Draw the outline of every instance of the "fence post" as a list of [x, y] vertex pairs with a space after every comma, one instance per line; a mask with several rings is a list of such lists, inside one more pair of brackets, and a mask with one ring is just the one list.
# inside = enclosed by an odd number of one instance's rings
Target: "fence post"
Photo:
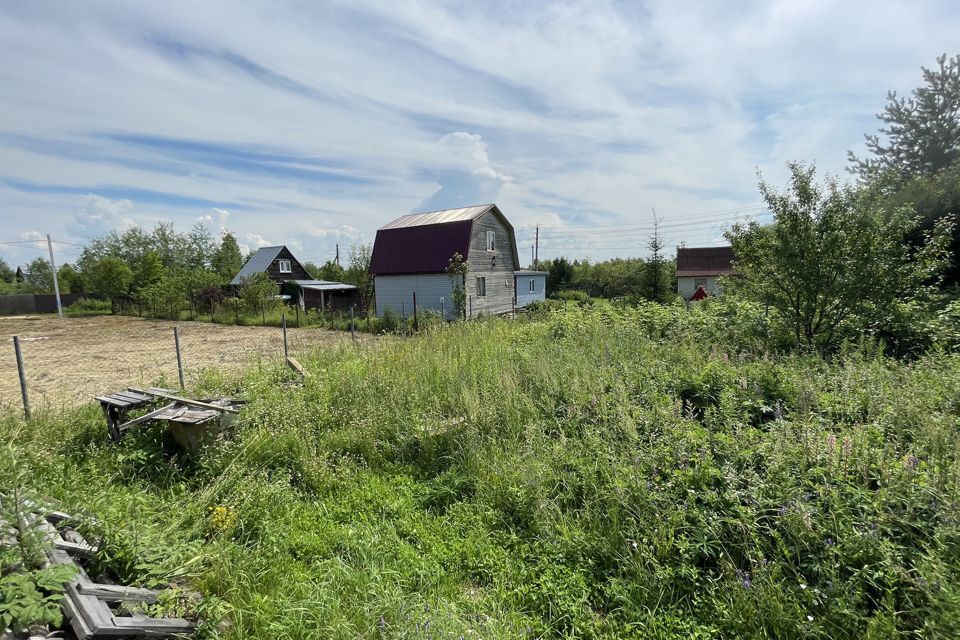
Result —
[[418, 318], [417, 307], [416, 290], [413, 293], [413, 313], [414, 327], [414, 331], [419, 331]]
[[356, 340], [355, 333], [355, 327], [354, 308], [353, 304], [350, 308], [350, 318], [351, 336], [354, 341]]
[[444, 298], [440, 296], [441, 314], [441, 319], [445, 321], [444, 302]]
[[25, 418], [28, 422], [31, 418], [31, 414], [24, 368], [22, 355], [18, 336], [13, 336], [13, 340], [20, 384]]
[[299, 314], [299, 305], [295, 305], [296, 321], [296, 327], [298, 328], [300, 327]]
[[262, 323], [265, 327], [266, 324], [265, 317], [265, 305], [262, 301], [261, 303]]
[[181, 390], [185, 388], [183, 366], [180, 345], [178, 327], [174, 326], [175, 345], [179, 378], [180, 386]]
[[469, 308], [468, 319], [472, 319], [472, 298], [473, 298], [472, 294], [470, 295], [469, 296]]
[[287, 325], [285, 315], [283, 311], [281, 320], [283, 336], [283, 341], [284, 357], [287, 358], [288, 356]]
[[235, 312], [236, 324], [238, 325], [240, 324], [239, 309], [239, 301], [234, 302]]

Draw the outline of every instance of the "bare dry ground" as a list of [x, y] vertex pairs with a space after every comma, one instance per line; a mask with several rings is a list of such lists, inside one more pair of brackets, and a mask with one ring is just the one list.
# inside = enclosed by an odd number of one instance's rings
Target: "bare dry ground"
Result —
[[[177, 371], [172, 322], [117, 316], [108, 316], [59, 319], [55, 316], [0, 317], [0, 409], [20, 408], [21, 403], [12, 336], [20, 336], [31, 405], [53, 408], [72, 406], [90, 401], [94, 395], [120, 390], [129, 386], [150, 385], [162, 379], [176, 385]], [[282, 332], [279, 328], [228, 326], [197, 322], [178, 322], [186, 377], [203, 368], [238, 369], [260, 358], [271, 359], [282, 357]], [[304, 328], [287, 330], [291, 356], [315, 346], [336, 344], [351, 339], [349, 333]]]

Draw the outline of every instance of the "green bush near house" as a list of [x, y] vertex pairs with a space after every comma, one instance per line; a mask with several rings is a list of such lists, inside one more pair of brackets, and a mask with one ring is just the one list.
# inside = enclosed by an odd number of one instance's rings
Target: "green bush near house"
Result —
[[299, 359], [313, 375], [300, 385], [280, 362], [234, 377], [210, 371], [190, 393], [200, 397], [237, 394], [249, 399], [231, 435], [194, 459], [177, 452], [160, 428], [135, 430], [118, 445], [108, 444], [97, 406], [44, 417], [27, 426], [12, 412], [0, 421], [0, 488], [29, 479], [31, 490], [62, 500], [63, 509], [96, 514], [105, 540], [97, 566], [135, 584], [187, 584], [207, 597], [200, 606], [210, 621], [201, 636], [231, 638], [825, 638], [956, 637], [960, 631], [960, 358], [945, 345], [909, 362], [892, 359], [873, 343], [844, 344], [831, 357], [784, 352], [761, 306], [720, 300], [703, 305], [543, 308], [516, 322], [493, 318], [467, 323], [434, 323], [412, 338], [342, 345]]

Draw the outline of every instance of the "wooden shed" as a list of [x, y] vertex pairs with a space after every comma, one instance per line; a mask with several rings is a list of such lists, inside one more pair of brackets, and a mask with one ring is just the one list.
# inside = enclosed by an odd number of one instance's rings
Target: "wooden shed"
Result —
[[305, 279], [303, 280], [290, 280], [285, 283], [284, 292], [288, 294], [303, 310], [316, 309], [322, 312], [347, 312], [352, 307], [358, 307], [360, 303], [359, 291], [356, 286], [339, 282]]

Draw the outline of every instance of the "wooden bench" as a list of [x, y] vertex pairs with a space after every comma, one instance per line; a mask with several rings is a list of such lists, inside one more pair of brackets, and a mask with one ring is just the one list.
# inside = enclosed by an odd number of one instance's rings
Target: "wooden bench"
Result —
[[129, 411], [151, 405], [158, 401], [158, 396], [138, 390], [128, 390], [107, 395], [94, 397], [99, 401], [105, 416], [110, 438], [114, 441], [119, 441], [125, 429], [132, 425], [126, 423], [126, 418]]

